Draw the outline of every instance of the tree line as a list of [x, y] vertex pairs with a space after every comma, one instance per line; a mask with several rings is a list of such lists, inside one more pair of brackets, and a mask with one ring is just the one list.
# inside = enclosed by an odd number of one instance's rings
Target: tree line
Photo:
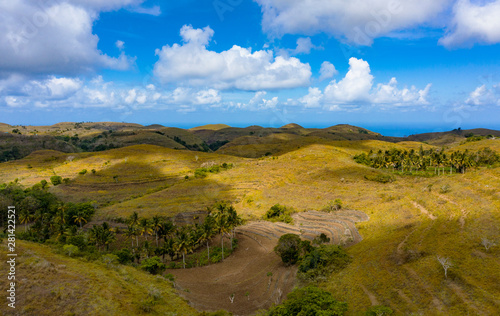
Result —
[[371, 150], [367, 153], [362, 153], [354, 156], [354, 160], [358, 163], [366, 165], [375, 168], [384, 168], [402, 172], [431, 171], [436, 175], [447, 173], [465, 173], [467, 169], [476, 168], [482, 166], [491, 166], [500, 162], [500, 156], [494, 151], [487, 147], [476, 151], [470, 151], [467, 149], [464, 151], [455, 151], [447, 153], [443, 149], [439, 150], [430, 149], [425, 151], [422, 147], [417, 151], [413, 149], [408, 151], [394, 148], [385, 151], [381, 150], [375, 151]]
[[[97, 208], [97, 203], [64, 203], [48, 191], [48, 183], [44, 180], [30, 188], [24, 188], [16, 182], [0, 185], [0, 208], [5, 209], [10, 205], [16, 205], [18, 225], [24, 225], [24, 229], [18, 229], [18, 238], [35, 242], [44, 243], [49, 241], [70, 256], [76, 255], [85, 256], [90, 259], [98, 259], [105, 255], [120, 263], [137, 265], [144, 263], [142, 267], [151, 272], [158, 273], [165, 269], [166, 256], [174, 264], [170, 267], [177, 267], [173, 261], [182, 258], [182, 267], [186, 269], [186, 255], [201, 248], [206, 249], [207, 260], [198, 264], [205, 264], [222, 260], [231, 252], [235, 243], [235, 228], [243, 222], [232, 205], [221, 201], [207, 208], [207, 215], [201, 224], [177, 226], [170, 219], [156, 215], [150, 219], [141, 217], [134, 211], [126, 220], [126, 229], [105, 222], [88, 226]], [[220, 247], [211, 248], [211, 243], [216, 236], [220, 236]], [[0, 220], [5, 233], [7, 218], [3, 211]], [[157, 264], [151, 269], [151, 262], [156, 260]]]

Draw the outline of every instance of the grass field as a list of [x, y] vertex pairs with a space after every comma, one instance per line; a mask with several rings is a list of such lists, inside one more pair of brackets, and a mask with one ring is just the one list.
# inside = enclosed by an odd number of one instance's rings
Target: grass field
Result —
[[[23, 185], [30, 186], [55, 174], [71, 179], [70, 183], [52, 187], [51, 191], [66, 201], [96, 200], [101, 206], [97, 212], [97, 219], [126, 217], [136, 210], [142, 218], [157, 215], [173, 216], [177, 213], [204, 209], [216, 200], [229, 200], [245, 219], [258, 219], [273, 205], [278, 203], [301, 211], [322, 209], [330, 201], [340, 199], [345, 207], [366, 213], [370, 220], [355, 224], [364, 240], [347, 249], [353, 260], [347, 268], [335, 274], [320, 286], [333, 293], [334, 297], [349, 304], [349, 315], [358, 315], [372, 305], [385, 305], [402, 315], [495, 315], [500, 312], [500, 247], [496, 246], [487, 251], [481, 244], [482, 237], [500, 242], [500, 168], [481, 168], [458, 174], [424, 177], [394, 175], [395, 182], [383, 183], [366, 180], [365, 175], [392, 174], [389, 170], [371, 168], [354, 162], [353, 155], [370, 150], [440, 148], [417, 142], [390, 143], [378, 140], [339, 141], [275, 134], [261, 137], [245, 136], [213, 153], [174, 150], [150, 145], [139, 145], [95, 153], [66, 154], [53, 151], [36, 152], [24, 159], [0, 164], [0, 182], [9, 182], [17, 178]], [[33, 256], [41, 256], [48, 261], [50, 256], [70, 268], [61, 271], [73, 271], [73, 259], [63, 259], [43, 247], [26, 243], [26, 262]], [[234, 168], [202, 178], [194, 178], [194, 170], [208, 162], [234, 164]], [[500, 153], [500, 139], [491, 139], [455, 145], [447, 150], [477, 150], [487, 146]], [[113, 284], [122, 277], [118, 271], [102, 267], [86, 266], [85, 278], [99, 279], [91, 273], [102, 273]], [[118, 307], [109, 302], [100, 301], [93, 307], [108, 311], [136, 308], [134, 304]], [[452, 263], [446, 279], [436, 256], [448, 257]], [[131, 286], [125, 283], [126, 301], [135, 301]], [[73, 292], [90, 300], [95, 298], [86, 292]], [[180, 308], [184, 303], [180, 301], [170, 307], [165, 303], [163, 308]], [[168, 293], [168, 283], [162, 293]], [[87, 174], [78, 173], [87, 168]]]
[[[5, 304], [1, 304], [0, 311], [2, 315], [134, 315], [148, 314], [169, 315], [198, 315], [197, 311], [190, 307], [187, 302], [177, 296], [170, 282], [161, 276], [154, 276], [132, 267], [96, 262], [87, 262], [54, 253], [49, 247], [32, 243], [18, 241], [16, 250], [18, 255], [16, 259], [16, 307], [15, 311]], [[2, 244], [0, 248], [0, 255], [5, 259], [7, 251], [6, 245]], [[7, 265], [1, 264], [0, 270], [1, 275], [7, 275]], [[1, 282], [2, 293], [7, 291], [7, 282]]]

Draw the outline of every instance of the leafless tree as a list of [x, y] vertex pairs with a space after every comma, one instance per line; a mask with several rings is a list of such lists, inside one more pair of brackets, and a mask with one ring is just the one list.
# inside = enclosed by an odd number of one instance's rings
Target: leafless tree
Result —
[[447, 271], [452, 265], [452, 264], [449, 258], [448, 258], [437, 256], [437, 259], [442, 266], [445, 272], [445, 278], [447, 278]]
[[488, 238], [482, 238], [482, 245], [485, 247], [486, 251], [489, 251], [490, 248], [496, 245], [496, 243], [492, 241], [487, 239]]
[[281, 300], [282, 294], [283, 294], [281, 288], [278, 288], [278, 291], [276, 299], [276, 304], [279, 304]]
[[229, 297], [229, 298], [231, 302], [232, 303], [233, 303], [235, 296], [235, 295], [233, 292]]

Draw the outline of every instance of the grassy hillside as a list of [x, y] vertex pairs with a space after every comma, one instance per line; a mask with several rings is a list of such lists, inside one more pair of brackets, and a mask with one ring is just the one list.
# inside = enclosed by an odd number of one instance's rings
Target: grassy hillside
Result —
[[[0, 314], [5, 315], [134, 315], [150, 314], [157, 315], [196, 315], [199, 314], [183, 300], [176, 295], [171, 282], [160, 276], [155, 276], [132, 267], [96, 262], [89, 262], [54, 253], [52, 249], [42, 245], [26, 242], [18, 241], [16, 250], [18, 255], [16, 259], [16, 286], [17, 300], [15, 312], [5, 304], [0, 305]], [[6, 259], [7, 248], [5, 239], [0, 246], [0, 255]], [[7, 264], [1, 264], [0, 270], [3, 276], [7, 275]], [[0, 287], [3, 293], [7, 290], [7, 282], [2, 282]]]
[[224, 124], [209, 124], [201, 126], [200, 126], [189, 129], [190, 131], [205, 130], [217, 130], [225, 128], [229, 128], [231, 126]]
[[[345, 269], [334, 274], [320, 286], [333, 293], [335, 298], [349, 303], [349, 315], [358, 315], [373, 305], [384, 305], [403, 315], [496, 315], [500, 309], [500, 245], [488, 250], [481, 244], [483, 237], [500, 244], [500, 168], [476, 168], [461, 174], [421, 177], [394, 174], [388, 169], [374, 169], [354, 162], [353, 156], [363, 152], [396, 149], [440, 149], [440, 146], [410, 141], [395, 143], [380, 140], [336, 141], [293, 133], [268, 133], [257, 126], [246, 129], [223, 129], [204, 134], [200, 130], [194, 134], [205, 141], [210, 133], [235, 137], [215, 153], [176, 150], [150, 145], [140, 145], [99, 152], [71, 154], [52, 151], [36, 152], [24, 159], [0, 164], [0, 182], [8, 182], [18, 178], [21, 184], [31, 185], [56, 174], [70, 179], [69, 184], [62, 184], [50, 190], [66, 201], [81, 201], [96, 200], [101, 206], [97, 211], [97, 219], [129, 216], [135, 210], [142, 218], [157, 215], [172, 216], [182, 212], [202, 210], [217, 200], [229, 200], [245, 219], [258, 219], [273, 205], [278, 203], [299, 210], [319, 210], [335, 199], [341, 199], [344, 208], [362, 211], [370, 217], [368, 221], [356, 224], [364, 240], [347, 249], [354, 261]], [[500, 139], [486, 139], [466, 142], [464, 138], [448, 150], [477, 150], [488, 147], [500, 153]], [[234, 168], [200, 178], [195, 177], [195, 170], [211, 162], [215, 164], [234, 163]], [[452, 263], [446, 279], [437, 256], [448, 258]], [[390, 175], [395, 181], [387, 183], [367, 180], [379, 175]], [[35, 248], [34, 252], [44, 251], [50, 256], [47, 248]], [[100, 308], [112, 308], [103, 302]], [[78, 174], [83, 169], [87, 169], [87, 174]], [[119, 279], [119, 273], [109, 277]]]

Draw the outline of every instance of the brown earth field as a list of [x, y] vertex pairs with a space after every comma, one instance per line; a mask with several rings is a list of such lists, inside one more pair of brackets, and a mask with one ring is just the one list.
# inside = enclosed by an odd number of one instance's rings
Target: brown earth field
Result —
[[188, 300], [191, 306], [199, 310], [214, 311], [224, 309], [236, 315], [252, 315], [260, 309], [267, 309], [274, 304], [279, 304], [296, 285], [297, 266], [288, 267], [283, 264], [279, 256], [272, 251], [281, 235], [288, 233], [300, 235], [302, 239], [311, 241], [322, 232], [331, 239], [331, 243], [347, 246], [359, 243], [363, 239], [355, 227], [355, 223], [368, 220], [368, 216], [362, 212], [351, 210], [344, 210], [336, 213], [328, 213], [311, 211], [293, 214], [295, 226], [279, 222], [273, 223], [265, 221], [254, 221], [237, 228], [238, 248], [232, 255], [221, 263], [190, 269], [172, 269], [167, 271], [175, 276], [175, 286], [180, 296]]

